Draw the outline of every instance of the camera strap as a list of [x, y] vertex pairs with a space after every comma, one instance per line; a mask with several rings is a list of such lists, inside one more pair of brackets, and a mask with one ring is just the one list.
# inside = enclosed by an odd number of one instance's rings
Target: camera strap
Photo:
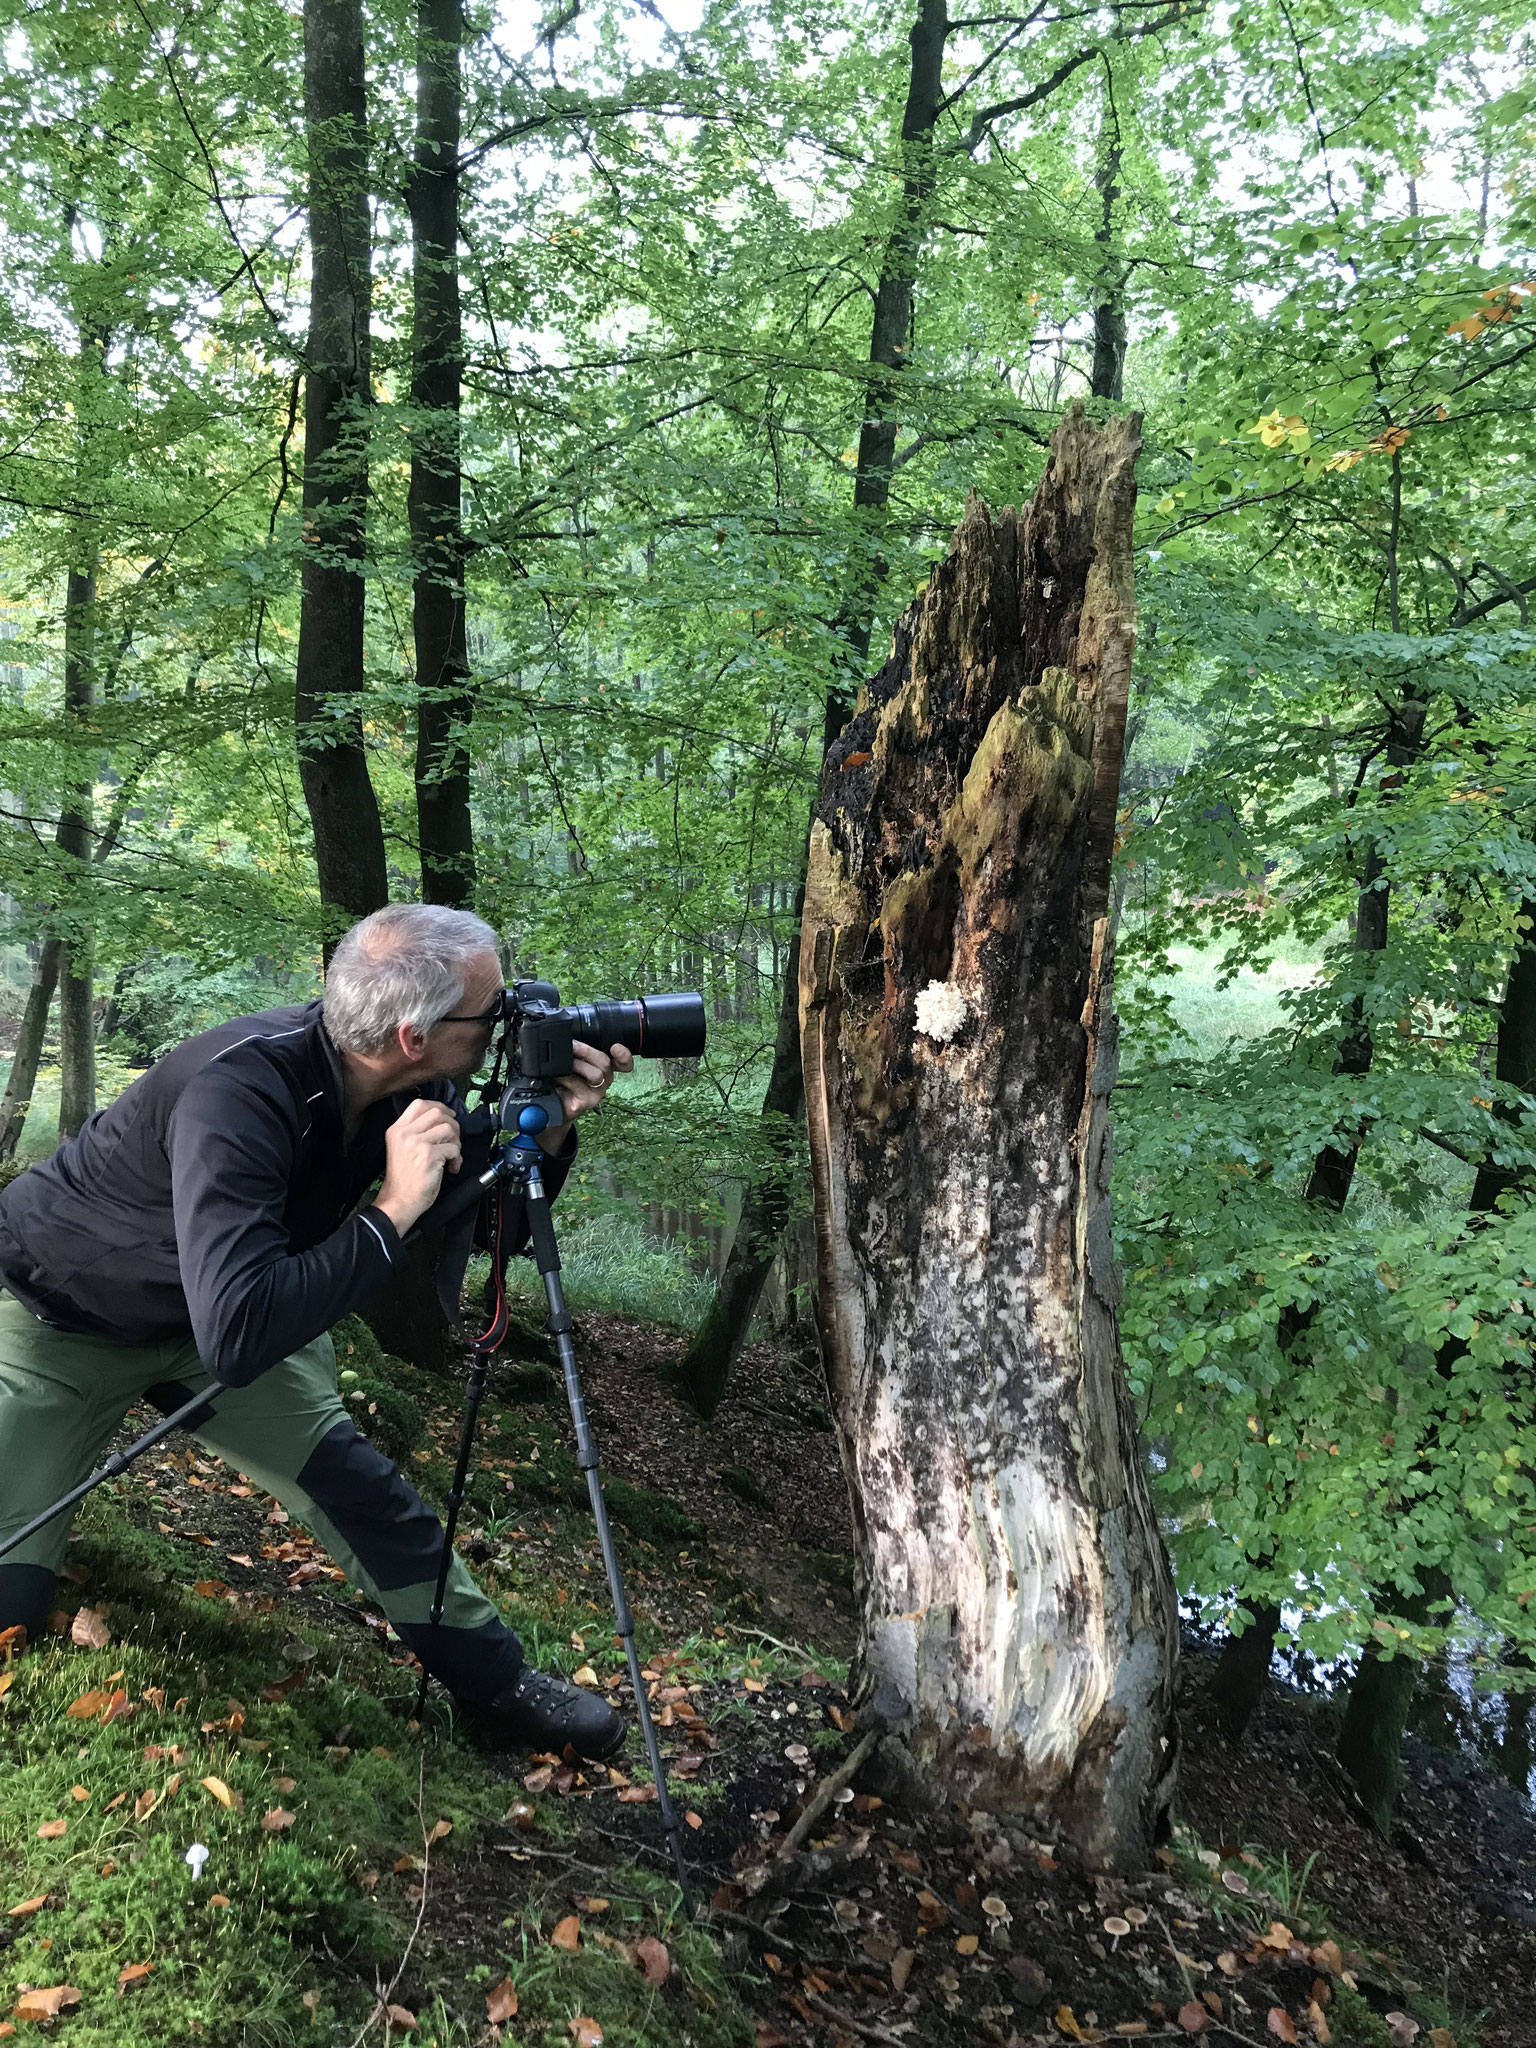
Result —
[[486, 1286], [486, 1307], [491, 1319], [474, 1343], [476, 1351], [487, 1354], [494, 1353], [505, 1339], [508, 1323], [506, 1280], [510, 1249], [507, 1242], [506, 1209], [507, 1182], [499, 1176], [486, 1191], [485, 1239], [490, 1256], [490, 1271]]

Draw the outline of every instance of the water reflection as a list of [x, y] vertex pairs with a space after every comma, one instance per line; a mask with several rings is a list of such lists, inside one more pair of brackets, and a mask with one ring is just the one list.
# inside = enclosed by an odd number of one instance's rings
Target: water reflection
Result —
[[[1536, 1810], [1536, 1669], [1520, 1653], [1506, 1653], [1497, 1638], [1473, 1635], [1471, 1616], [1467, 1643], [1429, 1659], [1423, 1667], [1408, 1719], [1408, 1731], [1435, 1748], [1479, 1760], [1516, 1788]], [[1327, 1695], [1347, 1686], [1355, 1670], [1352, 1660], [1322, 1661], [1305, 1649], [1276, 1647], [1273, 1676], [1305, 1692]], [[1201, 1642], [1218, 1649], [1228, 1633], [1195, 1603], [1182, 1602], [1185, 1624]], [[1477, 1685], [1477, 1674], [1492, 1669], [1530, 1673], [1526, 1687], [1495, 1690]], [[1300, 1610], [1283, 1609], [1285, 1628], [1300, 1627]]]

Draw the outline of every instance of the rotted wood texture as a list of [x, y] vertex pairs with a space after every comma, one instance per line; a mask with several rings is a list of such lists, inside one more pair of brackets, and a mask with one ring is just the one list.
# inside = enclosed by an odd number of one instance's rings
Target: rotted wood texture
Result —
[[820, 1331], [858, 1535], [864, 1607], [857, 1683], [929, 1778], [976, 1802], [1021, 1815], [1086, 1866], [1123, 1868], [1145, 1858], [1172, 1792], [1176, 1610], [1122, 1374], [1110, 1223], [1108, 1099], [1115, 1075], [1110, 873], [1135, 628], [1131, 543], [1139, 420], [1093, 426], [1076, 407], [1057, 429], [1046, 474], [1024, 517], [971, 501], [946, 559], [896, 627], [891, 656], [826, 764], [813, 834], [800, 959], [802, 1044], [817, 1216]]

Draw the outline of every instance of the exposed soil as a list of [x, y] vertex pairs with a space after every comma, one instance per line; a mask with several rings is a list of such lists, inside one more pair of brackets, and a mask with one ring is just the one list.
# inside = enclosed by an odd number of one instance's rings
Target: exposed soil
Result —
[[[808, 1793], [854, 1741], [851, 1703], [807, 1660], [787, 1678], [715, 1677], [725, 1659], [658, 1654], [647, 1677], [680, 1807], [697, 1816], [687, 1836], [696, 1890], [713, 1911], [742, 1993], [759, 2016], [758, 2048], [866, 2041], [948, 2044], [1127, 2037], [1273, 2040], [1387, 2040], [1366, 2011], [1407, 2013], [1429, 2035], [1445, 2009], [1490, 2048], [1536, 2048], [1536, 1820], [1512, 1790], [1455, 1757], [1411, 1743], [1400, 1827], [1389, 1843], [1374, 1835], [1331, 1757], [1330, 1706], [1281, 1687], [1273, 1688], [1240, 1755], [1210, 1728], [1202, 1711], [1206, 1656], [1193, 1648], [1184, 1661], [1182, 1835], [1151, 1870], [1127, 1881], [1082, 1879], [1057, 1862], [1052, 1846], [985, 1812], [905, 1810], [878, 1778], [859, 1779], [813, 1829], [806, 1855], [785, 1869], [774, 1853]], [[636, 1601], [675, 1643], [699, 1635], [749, 1648], [754, 1629], [844, 1657], [852, 1644], [852, 1602], [835, 1574], [851, 1546], [836, 1445], [816, 1414], [817, 1387], [807, 1363], [764, 1345], [750, 1347], [716, 1424], [704, 1429], [656, 1378], [681, 1337], [617, 1319], [581, 1318], [580, 1357], [605, 1471], [679, 1502], [708, 1531], [707, 1542], [630, 1545]], [[657, 1810], [622, 1773], [582, 1773], [556, 1759], [503, 1759], [509, 1818], [435, 1865], [424, 1903], [410, 1867], [378, 1879], [423, 1906], [422, 1930], [399, 1994], [407, 2005], [436, 1991], [475, 2016], [469, 1971], [493, 1959], [500, 1922], [526, 1906], [550, 1929], [575, 1911], [589, 1940], [603, 1940], [602, 1909], [625, 1862], [670, 1867]], [[291, 1608], [297, 1646], [316, 1607], [382, 1633], [366, 1603], [347, 1601], [321, 1558], [230, 1472], [184, 1452], [121, 1484], [130, 1511], [192, 1542], [207, 1561], [208, 1597]], [[588, 1522], [522, 1512], [522, 1534], [467, 1531], [472, 1557], [525, 1564], [601, 1603]], [[446, 1382], [428, 1421], [438, 1459], [453, 1441], [455, 1390]], [[742, 1498], [743, 1471], [763, 1498]]]

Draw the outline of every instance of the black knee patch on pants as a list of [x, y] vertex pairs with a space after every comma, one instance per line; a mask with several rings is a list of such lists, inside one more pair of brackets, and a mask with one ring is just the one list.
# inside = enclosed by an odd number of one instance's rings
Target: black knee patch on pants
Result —
[[46, 1635], [47, 1618], [52, 1608], [56, 1576], [50, 1568], [31, 1564], [0, 1564], [0, 1630], [17, 1625], [25, 1626], [29, 1644], [35, 1644]]
[[446, 1686], [460, 1704], [471, 1709], [486, 1709], [515, 1682], [525, 1661], [517, 1634], [499, 1622], [472, 1629], [396, 1623], [396, 1633], [432, 1676]]
[[[436, 1515], [388, 1458], [347, 1420], [335, 1425], [316, 1447], [298, 1475], [298, 1483], [343, 1537], [382, 1594], [398, 1587], [435, 1584], [443, 1555], [444, 1531]], [[517, 1635], [503, 1624], [495, 1621], [474, 1629], [396, 1623], [396, 1632], [423, 1664], [465, 1704], [488, 1704], [516, 1678], [524, 1660]]]
[[393, 1464], [347, 1420], [335, 1425], [315, 1448], [297, 1476], [298, 1483], [336, 1527], [381, 1591], [435, 1580], [442, 1556], [443, 1532], [440, 1521]]

